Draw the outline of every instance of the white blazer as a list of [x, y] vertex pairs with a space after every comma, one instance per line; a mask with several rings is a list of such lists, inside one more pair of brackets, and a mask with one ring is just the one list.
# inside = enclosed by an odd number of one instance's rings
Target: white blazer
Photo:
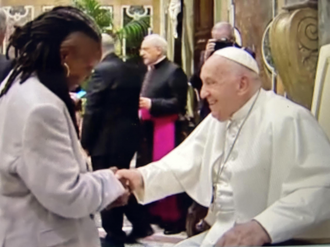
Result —
[[[15, 82], [8, 92], [0, 100], [0, 247], [89, 247], [100, 246], [98, 233], [91, 215], [103, 209], [124, 192], [124, 188], [110, 170], [102, 170], [91, 173], [87, 171], [86, 163], [81, 152], [80, 145], [72, 121], [64, 103], [55, 95], [39, 82], [38, 77], [32, 76], [22, 84]], [[5, 80], [0, 87], [4, 88]]]

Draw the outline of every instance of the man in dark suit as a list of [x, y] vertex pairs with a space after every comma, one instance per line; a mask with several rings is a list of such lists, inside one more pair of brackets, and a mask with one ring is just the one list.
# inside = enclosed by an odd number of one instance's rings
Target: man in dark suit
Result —
[[[103, 50], [103, 61], [96, 67], [89, 85], [89, 89], [87, 95], [87, 103], [83, 122], [81, 143], [83, 147], [91, 157], [93, 169], [95, 170], [116, 167], [120, 169], [124, 168], [128, 169], [131, 161], [138, 147], [140, 131], [140, 126], [138, 114], [139, 102], [139, 95], [143, 78], [137, 70], [130, 65], [124, 62], [114, 54], [114, 41], [109, 35], [103, 34], [102, 38]], [[147, 236], [153, 233], [152, 229], [145, 219], [146, 215], [144, 207], [137, 203], [135, 197], [132, 195], [127, 206], [115, 208], [101, 213], [103, 227], [107, 233], [106, 241], [107, 240], [117, 246], [122, 246], [127, 239], [124, 231], [122, 229], [124, 212], [133, 225], [133, 230], [130, 236], [130, 240]]]
[[[143, 165], [160, 159], [178, 145], [183, 139], [180, 135], [184, 122], [181, 120], [185, 113], [186, 108], [187, 92], [188, 85], [186, 75], [180, 67], [168, 60], [166, 56], [167, 50], [167, 43], [165, 39], [155, 33], [146, 37], [141, 46], [141, 55], [146, 65], [149, 66], [149, 70], [145, 77], [141, 93], [140, 104], [140, 109], [143, 127], [143, 132], [144, 142], [139, 154], [138, 164]], [[172, 196], [149, 205], [149, 211], [154, 222], [165, 228], [164, 234], [173, 234], [185, 229], [185, 218], [187, 211], [187, 199], [184, 194], [179, 196]]]
[[[0, 84], [7, 76], [11, 70], [13, 66], [13, 61], [7, 59], [5, 55], [1, 54], [0, 55]], [[7, 17], [6, 12], [2, 9], [0, 9], [0, 46], [3, 50], [4, 49], [2, 46], [5, 36], [7, 27]]]

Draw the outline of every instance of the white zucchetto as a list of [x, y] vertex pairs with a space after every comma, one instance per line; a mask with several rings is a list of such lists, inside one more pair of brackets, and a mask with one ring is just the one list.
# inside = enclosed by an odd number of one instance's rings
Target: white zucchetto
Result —
[[249, 53], [242, 49], [234, 47], [228, 47], [221, 49], [214, 52], [214, 55], [217, 55], [222, 56], [228, 59], [238, 63], [251, 70], [259, 74], [259, 70], [258, 65], [256, 61]]

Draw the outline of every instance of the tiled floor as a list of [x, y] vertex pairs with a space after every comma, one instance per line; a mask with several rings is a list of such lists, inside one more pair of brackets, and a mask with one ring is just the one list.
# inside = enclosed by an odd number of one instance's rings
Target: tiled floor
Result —
[[[163, 230], [158, 228], [155, 226], [153, 226], [155, 232], [153, 235], [146, 238], [140, 241], [142, 243], [140, 244], [128, 244], [124, 246], [129, 247], [171, 247], [175, 245], [177, 243], [187, 238], [187, 236], [184, 232], [180, 234], [174, 235], [165, 235], [163, 234]], [[104, 231], [101, 227], [101, 220], [100, 220], [97, 215], [96, 219], [96, 223], [99, 228], [100, 237], [104, 237], [106, 235]], [[130, 232], [132, 228], [130, 223], [125, 217], [123, 230], [128, 233]], [[136, 159], [136, 155], [134, 155], [130, 165], [131, 168], [135, 168]]]
[[[175, 245], [177, 243], [185, 239], [186, 239], [187, 235], [184, 232], [180, 234], [174, 235], [165, 235], [163, 234], [163, 230], [158, 228], [155, 226], [153, 226], [155, 232], [153, 235], [146, 238], [140, 241], [142, 243], [140, 244], [128, 244], [124, 246], [129, 247], [171, 247]], [[132, 228], [130, 222], [125, 218], [123, 230], [128, 233], [130, 232]], [[100, 219], [95, 223], [98, 225], [99, 229], [100, 237], [104, 237], [106, 235], [104, 231], [100, 226]], [[131, 163], [130, 167], [134, 168], [135, 166], [135, 162], [136, 156], [134, 156], [131, 162]]]
[[[143, 247], [141, 246], [150, 247], [172, 247], [172, 246], [186, 238], [186, 234], [184, 233], [168, 236], [163, 234], [163, 230], [160, 229], [154, 226], [155, 234], [140, 241], [140, 244], [128, 244], [124, 246], [131, 247]], [[99, 230], [100, 236], [104, 236], [105, 235], [104, 231], [101, 227]], [[129, 233], [130, 229], [126, 229], [125, 229], [125, 231], [128, 230]]]
[[[153, 226], [153, 228], [155, 232], [153, 235], [146, 238], [140, 241], [142, 243], [140, 244], [128, 244], [125, 246], [130, 247], [144, 247], [142, 246], [149, 247], [171, 247], [175, 245], [177, 243], [183, 240], [187, 237], [185, 232], [179, 233], [181, 234], [171, 235], [165, 235], [163, 234], [163, 230], [155, 226]], [[128, 233], [131, 231], [131, 224], [125, 219], [123, 230]], [[96, 223], [99, 228], [99, 233], [100, 237], [104, 237], [105, 236], [105, 232], [104, 231], [100, 226], [100, 221], [98, 218]]]

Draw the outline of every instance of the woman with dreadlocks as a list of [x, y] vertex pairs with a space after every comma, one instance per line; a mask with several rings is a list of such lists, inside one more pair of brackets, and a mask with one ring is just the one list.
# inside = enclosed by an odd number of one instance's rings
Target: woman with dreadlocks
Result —
[[84, 81], [101, 57], [101, 36], [93, 21], [81, 11], [72, 7], [57, 7], [21, 27], [17, 27], [11, 37], [8, 49], [13, 48], [17, 57], [14, 69], [1, 85], [0, 92], [0, 247], [44, 247], [48, 246], [75, 247], [92, 247], [101, 245], [92, 215], [108, 206], [124, 193], [125, 189], [110, 170], [102, 170], [95, 172], [87, 172], [86, 164], [81, 153], [78, 138], [78, 129], [75, 119], [75, 108], [69, 94], [70, 89], [75, 87]]

